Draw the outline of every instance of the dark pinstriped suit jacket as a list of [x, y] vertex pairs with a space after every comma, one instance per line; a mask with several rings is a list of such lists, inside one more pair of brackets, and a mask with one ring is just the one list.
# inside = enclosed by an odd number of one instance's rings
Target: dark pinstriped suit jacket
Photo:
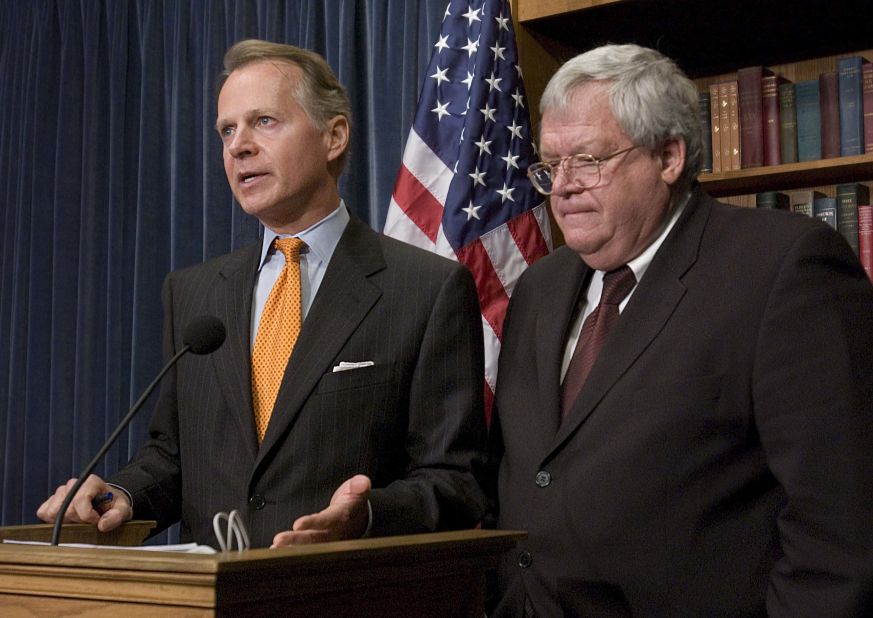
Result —
[[574, 308], [590, 271], [577, 255], [564, 247], [530, 267], [514, 289], [504, 330], [492, 434], [505, 446], [499, 478], [499, 528], [529, 530], [529, 535], [501, 565], [502, 605], [492, 616], [520, 616], [527, 595], [537, 616], [833, 616], [857, 616], [873, 614], [873, 288], [847, 244], [835, 231], [807, 217], [781, 212], [727, 207], [697, 190], [651, 263], [600, 354], [569, 417], [559, 425], [561, 360]]
[[[165, 325], [164, 350], [166, 357], [182, 346], [181, 333], [188, 321], [201, 314], [214, 314], [227, 325], [225, 345], [209, 356], [185, 356], [165, 379], [150, 427], [150, 439], [128, 465], [110, 480], [132, 492], [135, 518], [156, 518], [161, 529], [181, 518], [183, 539], [215, 545], [211, 519], [216, 511], [242, 510], [254, 546], [268, 546], [276, 532], [288, 529], [296, 517], [324, 509], [337, 486], [357, 472], [372, 477], [372, 535], [400, 534], [473, 526], [482, 515], [485, 502], [478, 479], [485, 436], [482, 408], [483, 351], [481, 319], [475, 287], [470, 273], [459, 264], [375, 233], [353, 215], [333, 256], [293, 351], [264, 441], [259, 448], [254, 427], [250, 383], [250, 314], [260, 244], [169, 275], [164, 284]], [[374, 366], [335, 373], [331, 369], [341, 362], [374, 361]]]

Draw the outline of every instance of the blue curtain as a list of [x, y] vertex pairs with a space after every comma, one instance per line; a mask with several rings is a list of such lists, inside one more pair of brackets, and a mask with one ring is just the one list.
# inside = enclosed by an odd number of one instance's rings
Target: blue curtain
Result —
[[[221, 165], [221, 144], [214, 130], [216, 82], [225, 49], [240, 39], [254, 37], [296, 44], [322, 53], [348, 88], [353, 104], [351, 162], [341, 184], [346, 203], [377, 230], [381, 228], [419, 92], [447, 0], [31, 0], [0, 5], [0, 341], [0, 525], [35, 522], [35, 508], [59, 484], [82, 469], [161, 366], [161, 281], [168, 271], [208, 259], [257, 240], [261, 229], [233, 201]], [[125, 463], [145, 437], [149, 414], [148, 405], [95, 472], [108, 475]]]

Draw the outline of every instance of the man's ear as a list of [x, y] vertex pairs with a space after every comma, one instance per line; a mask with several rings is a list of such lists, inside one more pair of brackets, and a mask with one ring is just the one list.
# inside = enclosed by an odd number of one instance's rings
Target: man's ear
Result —
[[347, 118], [342, 115], [338, 115], [328, 121], [325, 133], [325, 138], [328, 151], [328, 162], [336, 161], [347, 149], [349, 142], [349, 124]]
[[676, 138], [667, 141], [663, 146], [661, 155], [662, 179], [667, 185], [672, 185], [676, 183], [681, 176], [684, 170], [686, 153], [686, 146], [684, 141], [680, 138]]

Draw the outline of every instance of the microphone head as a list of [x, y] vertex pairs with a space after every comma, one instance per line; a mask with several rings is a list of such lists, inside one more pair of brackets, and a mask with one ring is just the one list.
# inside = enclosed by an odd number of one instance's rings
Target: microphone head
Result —
[[188, 323], [183, 332], [183, 344], [190, 346], [190, 351], [197, 355], [210, 354], [219, 348], [225, 340], [226, 332], [224, 324], [216, 317], [208, 315], [203, 315], [193, 319]]

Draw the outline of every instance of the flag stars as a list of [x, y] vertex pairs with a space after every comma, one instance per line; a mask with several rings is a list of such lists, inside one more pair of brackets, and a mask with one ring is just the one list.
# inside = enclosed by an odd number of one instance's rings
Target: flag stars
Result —
[[515, 91], [511, 96], [515, 102], [515, 106], [518, 107], [524, 108], [523, 96], [517, 87]]
[[450, 81], [447, 75], [448, 67], [444, 68], [437, 66], [436, 71], [433, 75], [429, 76], [437, 80], [437, 88], [443, 81], [447, 82]]
[[494, 46], [489, 48], [493, 52], [495, 63], [498, 58], [505, 60], [503, 53], [506, 49], [505, 47], [500, 47], [497, 41]]
[[502, 80], [502, 78], [495, 77], [494, 71], [492, 72], [490, 77], [483, 80], [488, 83], [490, 88], [489, 91], [497, 90], [503, 92], [499, 85]]
[[468, 38], [467, 45], [460, 47], [468, 52], [468, 58], [475, 54], [478, 50], [479, 40], [477, 36], [476, 42]]
[[468, 174], [473, 180], [473, 188], [478, 184], [484, 187], [486, 184], [484, 180], [485, 173], [484, 171], [480, 172], [478, 167], [478, 165], [472, 173]]
[[512, 136], [510, 140], [517, 138], [521, 140], [523, 137], [521, 133], [523, 126], [518, 124], [514, 118], [512, 124], [506, 127], [510, 132]]
[[506, 156], [500, 157], [506, 164], [507, 170], [511, 167], [513, 167], [518, 170], [519, 168], [517, 161], [520, 155], [512, 155], [510, 150]]
[[468, 12], [463, 14], [463, 18], [464, 17], [468, 19], [468, 26], [471, 25], [475, 21], [480, 21], [481, 23], [481, 18], [479, 16], [481, 9], [477, 9], [473, 10], [472, 7], [469, 7]]
[[490, 107], [487, 101], [485, 108], [478, 110], [482, 113], [486, 120], [490, 120], [492, 122], [496, 122], [494, 114], [496, 110]]
[[492, 140], [484, 141], [484, 136], [480, 138], [480, 140], [474, 143], [479, 149], [479, 156], [483, 156], [483, 153], [492, 154], [490, 147]]
[[447, 42], [449, 35], [439, 36], [437, 43], [433, 46], [438, 49], [438, 53], [441, 53], [443, 49], [451, 48], [450, 47]]
[[516, 64], [514, 67], [518, 75], [519, 79], [521, 79], [523, 78], [522, 69], [520, 65]]
[[470, 201], [469, 206], [461, 209], [463, 211], [467, 213], [467, 221], [469, 221], [473, 218], [480, 220], [480, 216], [478, 215], [478, 211], [481, 207], [481, 205], [474, 205], [472, 201]]
[[441, 121], [442, 117], [449, 114], [447, 108], [450, 102], [440, 103], [437, 99], [437, 107], [431, 110], [430, 110], [438, 115], [438, 122]]
[[496, 21], [500, 30], [504, 30], [508, 32], [509, 30], [508, 21], [509, 23], [509, 17], [503, 17], [502, 14], [498, 17], [495, 17], [495, 21]]
[[501, 202], [503, 203], [507, 200], [514, 202], [514, 199], [511, 194], [515, 191], [515, 187], [508, 187], [505, 181], [502, 189], [495, 191], [501, 195]]
[[467, 75], [466, 79], [465, 79], [460, 82], [466, 85], [468, 90], [470, 90], [472, 85], [473, 77], [474, 79], [474, 74], [468, 71], [467, 70]]
[[446, 8], [443, 18], [443, 21], [451, 15], [450, 9], [451, 5], [448, 5]]

